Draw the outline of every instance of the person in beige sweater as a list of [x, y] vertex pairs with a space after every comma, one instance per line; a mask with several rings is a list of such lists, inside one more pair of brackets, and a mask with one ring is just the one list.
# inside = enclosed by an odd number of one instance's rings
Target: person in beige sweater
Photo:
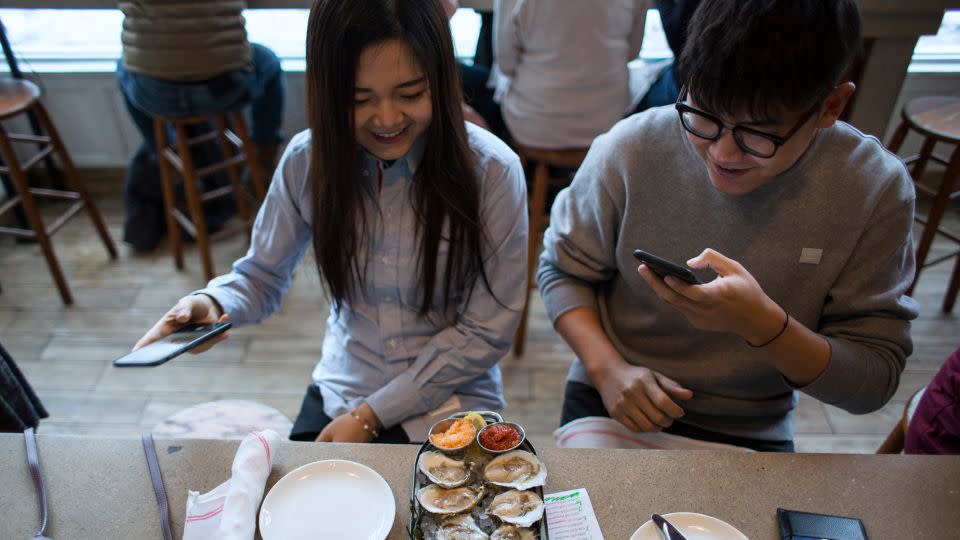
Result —
[[[118, 65], [117, 75], [127, 108], [143, 139], [128, 169], [125, 185], [126, 217], [124, 227], [124, 240], [137, 250], [153, 250], [165, 231], [161, 191], [156, 162], [152, 116], [172, 117], [208, 114], [239, 109], [250, 103], [251, 130], [259, 166], [272, 173], [277, 148], [283, 139], [281, 128], [284, 93], [284, 78], [278, 57], [268, 47], [248, 42], [242, 10], [246, 7], [244, 0], [210, 0], [198, 3], [187, 0], [122, 0], [117, 5], [124, 15], [122, 35], [123, 55]], [[228, 211], [208, 217], [208, 226], [215, 228]]]

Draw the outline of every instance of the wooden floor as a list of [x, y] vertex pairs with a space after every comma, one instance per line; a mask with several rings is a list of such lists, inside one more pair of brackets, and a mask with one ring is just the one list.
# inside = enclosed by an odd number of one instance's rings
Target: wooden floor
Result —
[[[37, 246], [0, 236], [0, 342], [10, 350], [52, 415], [41, 424], [41, 432], [94, 435], [134, 435], [151, 428], [162, 419], [190, 405], [218, 399], [248, 399], [268, 404], [294, 418], [320, 352], [326, 309], [316, 271], [308, 260], [300, 268], [281, 312], [260, 325], [232, 330], [230, 340], [205, 354], [182, 358], [157, 368], [138, 370], [112, 368], [111, 361], [125, 352], [180, 296], [203, 285], [200, 263], [192, 246], [188, 246], [185, 271], [175, 271], [166, 243], [150, 256], [135, 255], [119, 241], [123, 212], [119, 188], [101, 189], [95, 196], [121, 252], [118, 261], [110, 261], [86, 217], [77, 215], [55, 238], [55, 245], [75, 296], [75, 307], [63, 307]], [[950, 271], [949, 263], [925, 270], [916, 295], [922, 311], [913, 328], [915, 348], [893, 401], [873, 414], [855, 416], [802, 395], [796, 414], [796, 443], [801, 452], [873, 452], [902, 413], [904, 400], [917, 388], [926, 384], [948, 355], [960, 344], [960, 315], [944, 315], [938, 312]], [[502, 361], [508, 404], [505, 416], [524, 425], [536, 446], [553, 445], [551, 433], [558, 425], [565, 375], [573, 354], [551, 328], [539, 297], [534, 296], [527, 352], [521, 359], [510, 357]], [[245, 237], [238, 236], [215, 245], [216, 270], [222, 272], [245, 251]], [[949, 218], [956, 223], [960, 214], [954, 207]]]

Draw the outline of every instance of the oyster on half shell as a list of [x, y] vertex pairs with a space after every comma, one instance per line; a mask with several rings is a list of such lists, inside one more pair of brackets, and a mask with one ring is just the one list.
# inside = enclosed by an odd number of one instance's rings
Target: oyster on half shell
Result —
[[543, 517], [544, 509], [544, 504], [541, 498], [533, 491], [509, 490], [494, 497], [487, 508], [487, 513], [497, 517], [503, 522], [523, 527], [528, 527]]
[[470, 479], [471, 475], [469, 466], [464, 462], [450, 458], [438, 452], [429, 451], [422, 453], [418, 459], [418, 469], [432, 482], [444, 488], [454, 488], [466, 484]]
[[537, 456], [529, 452], [521, 450], [516, 450], [498, 456], [490, 461], [484, 469], [484, 477], [487, 482], [499, 486], [513, 488], [519, 490], [525, 490], [530, 488], [544, 485], [546, 481], [546, 468]]
[[417, 499], [425, 510], [434, 514], [455, 514], [470, 511], [483, 499], [484, 488], [461, 487], [448, 489], [435, 484], [431, 484], [417, 491]]
[[537, 535], [532, 529], [526, 528], [520, 528], [509, 524], [507, 525], [503, 525], [494, 531], [490, 537], [490, 540], [532, 540], [536, 539]]
[[434, 540], [489, 540], [490, 538], [486, 533], [481, 530], [470, 514], [463, 514], [459, 515], [444, 517], [439, 524]]

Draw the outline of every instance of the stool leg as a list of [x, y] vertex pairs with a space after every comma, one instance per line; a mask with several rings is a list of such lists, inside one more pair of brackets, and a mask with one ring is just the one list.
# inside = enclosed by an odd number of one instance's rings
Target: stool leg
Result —
[[159, 168], [166, 221], [175, 267], [179, 270], [184, 269], [183, 250], [179, 227], [175, 217], [176, 201], [174, 193], [174, 181], [172, 171], [172, 166], [168, 160], [167, 155], [170, 145], [167, 135], [166, 125], [165, 121], [155, 117], [153, 121], [155, 134], [157, 163]]
[[256, 150], [249, 136], [244, 117], [242, 112], [234, 112], [229, 115], [230, 123], [234, 128], [237, 135], [243, 143], [243, 151], [246, 157], [247, 167], [251, 174], [251, 178], [254, 186], [254, 192], [257, 199], [258, 203], [262, 203], [266, 194], [266, 186], [268, 182], [264, 177], [262, 169], [258, 165]]
[[547, 188], [549, 183], [549, 168], [546, 163], [538, 162], [535, 169], [532, 201], [529, 210], [530, 214], [528, 236], [528, 260], [526, 298], [520, 324], [514, 346], [515, 356], [521, 356], [524, 352], [529, 309], [530, 295], [531, 289], [535, 287], [534, 282], [538, 258], [538, 249], [541, 242], [542, 229], [544, 224]]
[[916, 285], [926, 257], [935, 237], [941, 219], [950, 200], [950, 195], [954, 190], [958, 174], [960, 170], [960, 145], [953, 152], [946, 170], [941, 180], [939, 188], [922, 234], [921, 240], [917, 248], [915, 277], [906, 294], [912, 294], [913, 290]]
[[0, 125], [0, 154], [7, 165], [8, 170], [26, 215], [27, 221], [34, 233], [61, 296], [63, 303], [68, 306], [73, 304], [73, 299], [67, 283], [53, 249], [52, 243], [30, 190], [30, 186], [25, 172], [20, 167], [19, 161], [5, 130]]
[[117, 251], [114, 243], [105, 225], [101, 215], [89, 194], [57, 130], [44, 107], [40, 102], [36, 101], [31, 109], [35, 114], [43, 129], [47, 134], [59, 158], [65, 173], [67, 181], [73, 190], [78, 193], [84, 204], [85, 210], [93, 223], [111, 259], [117, 259]]
[[958, 254], [954, 267], [946, 295], [942, 307], [942, 311], [949, 314], [952, 310], [957, 296], [960, 289], [960, 254]]
[[196, 231], [196, 241], [204, 272], [207, 280], [211, 280], [215, 276], [210, 247], [210, 243], [203, 212], [201, 196], [195, 175], [188, 135], [183, 124], [179, 122], [175, 123], [178, 152], [183, 165], [184, 188], [192, 221]]
[[887, 146], [888, 150], [893, 153], [897, 153], [899, 150], [908, 132], [908, 123], [902, 120], [901, 122]]
[[[242, 220], [249, 225], [251, 224], [250, 212], [247, 203], [247, 199], [242, 196], [242, 186], [240, 168], [239, 164], [234, 164], [227, 168], [228, 175], [233, 189], [233, 195], [237, 206], [237, 210]], [[226, 135], [227, 126], [223, 116], [217, 116], [215, 119], [215, 125], [218, 140], [224, 160], [228, 160], [233, 158], [235, 154], [234, 149]]]
[[929, 136], [924, 142], [919, 155], [911, 173], [914, 182], [920, 182], [926, 166], [932, 154], [936, 141], [936, 140]]

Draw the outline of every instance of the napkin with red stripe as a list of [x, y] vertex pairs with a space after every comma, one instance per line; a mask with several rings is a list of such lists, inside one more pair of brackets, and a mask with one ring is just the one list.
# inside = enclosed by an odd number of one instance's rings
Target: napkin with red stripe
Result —
[[243, 439], [233, 461], [231, 478], [205, 494], [188, 490], [183, 540], [253, 540], [256, 528], [257, 511], [264, 492], [265, 484], [272, 467], [271, 463], [281, 437], [274, 431], [266, 430], [259, 432], [252, 432]]

